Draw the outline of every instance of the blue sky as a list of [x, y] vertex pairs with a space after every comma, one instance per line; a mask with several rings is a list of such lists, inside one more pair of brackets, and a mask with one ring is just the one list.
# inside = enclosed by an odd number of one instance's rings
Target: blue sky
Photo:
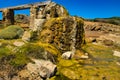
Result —
[[[119, 16], [120, 18], [120, 0], [51, 0], [53, 1], [64, 6], [69, 12], [71, 15], [75, 15], [80, 16], [84, 18], [105, 18], [115, 16]], [[0, 0], [0, 8], [6, 7], [19, 5], [24, 4], [43, 1], [45, 0]], [[15, 14], [28, 14], [29, 16], [29, 10], [18, 10], [20, 11], [15, 11]], [[0, 13], [0, 19], [2, 14], [3, 13]]]

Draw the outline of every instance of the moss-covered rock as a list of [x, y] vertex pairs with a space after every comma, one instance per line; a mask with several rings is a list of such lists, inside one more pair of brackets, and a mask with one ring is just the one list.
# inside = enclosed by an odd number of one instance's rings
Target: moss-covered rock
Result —
[[84, 24], [82, 19], [74, 17], [60, 17], [56, 18], [52, 18], [45, 22], [45, 23], [40, 33], [39, 39], [43, 42], [52, 44], [56, 47], [63, 52], [68, 51], [70, 51], [74, 49], [80, 49], [82, 45], [83, 43], [84, 45], [84, 31], [83, 24]]
[[12, 26], [9, 26], [6, 28], [0, 31], [0, 39], [16, 39], [21, 37], [24, 31], [21, 27], [14, 25], [10, 25]]

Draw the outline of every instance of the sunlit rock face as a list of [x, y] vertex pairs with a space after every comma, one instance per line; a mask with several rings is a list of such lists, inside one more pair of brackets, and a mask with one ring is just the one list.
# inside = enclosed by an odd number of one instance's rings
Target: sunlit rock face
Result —
[[53, 2], [49, 3], [48, 5], [39, 7], [37, 6], [32, 6], [30, 9], [30, 29], [34, 31], [39, 31], [37, 30], [41, 29], [42, 26], [45, 20], [52, 18], [61, 17], [69, 16], [69, 13], [68, 12], [64, 7]]
[[70, 51], [74, 51], [76, 49], [80, 49], [81, 45], [84, 44], [84, 36], [83, 21], [81, 19], [73, 17], [59, 17], [57, 18], [52, 18], [46, 21], [40, 33], [39, 38], [42, 42], [53, 44], [53, 45], [63, 52]]
[[39, 18], [44, 18], [48, 19], [58, 17], [64, 16], [68, 16], [69, 14], [67, 10], [62, 6], [53, 2], [50, 3], [44, 7], [41, 7], [38, 9], [36, 17]]

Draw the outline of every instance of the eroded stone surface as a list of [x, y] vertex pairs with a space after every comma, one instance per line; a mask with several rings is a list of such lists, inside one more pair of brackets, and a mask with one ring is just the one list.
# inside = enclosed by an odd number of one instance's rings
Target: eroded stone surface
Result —
[[20, 47], [18, 46], [23, 46], [25, 43], [24, 42], [16, 41], [13, 43], [14, 45]]
[[75, 49], [80, 49], [81, 45], [85, 44], [84, 43], [84, 34], [83, 21], [80, 19], [73, 17], [59, 17], [57, 18], [52, 18], [45, 22], [45, 23], [40, 33], [39, 39], [43, 42], [52, 44], [64, 53], [64, 52], [69, 51], [75, 51]]
[[52, 62], [43, 60], [39, 60], [33, 59], [33, 60], [35, 63], [34, 64], [32, 63], [27, 64], [27, 69], [31, 76], [32, 75], [39, 76], [43, 78], [48, 78], [54, 75], [56, 70], [56, 64], [55, 66]]
[[62, 57], [64, 59], [71, 59], [74, 54], [74, 52], [70, 51], [68, 51], [64, 53], [63, 52]]
[[120, 52], [118, 51], [114, 51], [114, 54], [112, 55], [119, 57], [120, 57]]

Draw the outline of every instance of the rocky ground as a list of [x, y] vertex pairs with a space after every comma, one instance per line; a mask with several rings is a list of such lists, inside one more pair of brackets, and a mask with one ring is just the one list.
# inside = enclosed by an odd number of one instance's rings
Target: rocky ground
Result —
[[120, 40], [119, 42], [120, 38], [120, 26], [106, 23], [97, 22], [93, 22], [85, 21], [85, 27], [86, 39], [89, 39], [87, 40], [95, 43], [99, 43], [107, 46], [112, 47], [115, 49], [119, 50], [120, 48]]

